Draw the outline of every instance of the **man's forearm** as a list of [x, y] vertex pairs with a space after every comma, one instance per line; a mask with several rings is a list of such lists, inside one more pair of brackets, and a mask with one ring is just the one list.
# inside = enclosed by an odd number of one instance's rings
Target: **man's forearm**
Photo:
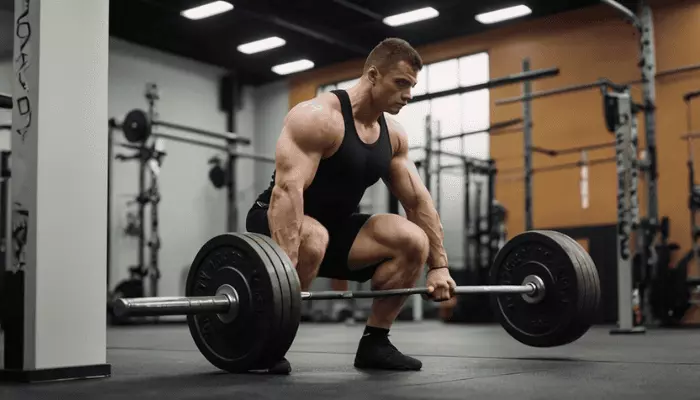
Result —
[[285, 252], [292, 262], [293, 267], [297, 266], [300, 241], [300, 235], [303, 218], [303, 191], [299, 189], [274, 186], [272, 193], [268, 215], [271, 234], [272, 238]]
[[407, 219], [416, 224], [425, 231], [429, 240], [429, 253], [427, 261], [429, 268], [443, 267], [448, 265], [447, 255], [444, 246], [444, 231], [438, 214], [436, 209], [432, 203], [431, 199], [421, 201], [413, 208], [409, 209], [404, 207], [406, 211]]

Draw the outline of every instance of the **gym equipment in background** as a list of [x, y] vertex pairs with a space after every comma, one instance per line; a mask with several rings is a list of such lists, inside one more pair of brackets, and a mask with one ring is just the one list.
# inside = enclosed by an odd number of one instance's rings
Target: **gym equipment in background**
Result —
[[[669, 249], [668, 237], [662, 228], [664, 217], [659, 217], [658, 204], [656, 150], [656, 102], [655, 87], [656, 79], [674, 76], [679, 74], [700, 70], [700, 64], [689, 65], [657, 72], [655, 61], [655, 48], [652, 10], [647, 0], [641, 0], [638, 5], [638, 13], [633, 12], [625, 6], [613, 0], [600, 0], [604, 3], [613, 7], [632, 23], [637, 33], [641, 78], [623, 83], [621, 86], [642, 85], [642, 100], [640, 109], [644, 114], [645, 139], [644, 160], [646, 167], [644, 174], [646, 193], [645, 199], [647, 203], [646, 214], [640, 221], [637, 227], [643, 245], [638, 253], [642, 283], [648, 286], [650, 282], [658, 276], [659, 270], [667, 267], [661, 263], [656, 250], [660, 248], [664, 251]], [[530, 102], [535, 99], [599, 88], [608, 80], [601, 80], [590, 83], [573, 85], [544, 91], [532, 92], [526, 85], [523, 95], [515, 97], [496, 100], [495, 105], [522, 103], [525, 115], [529, 112]], [[648, 324], [654, 323], [655, 318], [651, 310], [650, 299], [651, 292], [641, 295], [641, 305], [644, 321]], [[531, 216], [531, 187], [526, 182], [526, 214]], [[526, 229], [532, 229], [531, 218], [526, 217]], [[526, 158], [526, 172], [531, 172]]]
[[[108, 244], [107, 260], [108, 292], [108, 317], [110, 323], [117, 324], [131, 322], [119, 318], [114, 315], [112, 307], [116, 300], [123, 297], [134, 297], [157, 296], [159, 282], [161, 275], [159, 264], [159, 253], [161, 246], [158, 206], [161, 198], [158, 181], [160, 169], [167, 154], [163, 151], [163, 143], [158, 140], [135, 143], [118, 143], [117, 145], [134, 151], [131, 155], [118, 154], [113, 158], [119, 161], [129, 161], [134, 160], [139, 162], [139, 193], [127, 204], [137, 204], [137, 214], [127, 215], [129, 222], [125, 235], [132, 235], [138, 237], [138, 264], [129, 267], [129, 277], [119, 282], [113, 290], [110, 285], [111, 261], [111, 245]], [[108, 243], [111, 243], [111, 169], [114, 141], [114, 129], [120, 128], [113, 118], [109, 120], [108, 170]], [[148, 85], [145, 95], [151, 105], [150, 111], [154, 116], [156, 112], [154, 104], [159, 97], [156, 86]], [[146, 210], [150, 206], [150, 225], [148, 234], [146, 230]], [[149, 252], [149, 258], [146, 262], [146, 248]]]

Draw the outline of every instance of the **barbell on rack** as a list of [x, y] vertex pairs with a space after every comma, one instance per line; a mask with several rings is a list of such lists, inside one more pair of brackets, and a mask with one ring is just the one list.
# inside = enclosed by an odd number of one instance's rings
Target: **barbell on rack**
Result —
[[[376, 291], [336, 291], [302, 292], [297, 275], [284, 251], [269, 237], [252, 233], [230, 233], [217, 236], [207, 241], [197, 254], [188, 273], [185, 297], [124, 298], [116, 300], [113, 313], [120, 317], [131, 316], [186, 315], [190, 332], [199, 350], [210, 363], [223, 370], [235, 373], [263, 367], [282, 358], [292, 345], [300, 323], [301, 301], [350, 298], [374, 298], [392, 296], [429, 295], [428, 288], [410, 288]], [[553, 347], [571, 343], [585, 334], [595, 320], [600, 300], [600, 286], [597, 268], [587, 252], [572, 238], [554, 231], [529, 231], [517, 235], [500, 249], [490, 270], [490, 286], [459, 286], [453, 290], [455, 295], [491, 294], [491, 304], [500, 323], [513, 338], [526, 345], [537, 347]]]
[[125, 138], [130, 142], [141, 142], [149, 138], [152, 134], [153, 127], [158, 126], [198, 134], [209, 138], [225, 140], [229, 143], [238, 143], [248, 145], [251, 143], [250, 139], [231, 132], [219, 132], [198, 128], [188, 126], [171, 122], [150, 119], [148, 114], [144, 111], [139, 109], [133, 109], [127, 113], [121, 125]]

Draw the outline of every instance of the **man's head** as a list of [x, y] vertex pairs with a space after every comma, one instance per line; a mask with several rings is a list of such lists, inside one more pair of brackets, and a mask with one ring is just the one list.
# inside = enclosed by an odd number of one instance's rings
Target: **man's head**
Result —
[[422, 69], [423, 63], [419, 54], [408, 42], [397, 38], [388, 38], [379, 43], [370, 53], [366, 60], [363, 73], [372, 85], [371, 92], [374, 103], [382, 107], [383, 111], [396, 115], [411, 98], [411, 88], [416, 85], [418, 72]]

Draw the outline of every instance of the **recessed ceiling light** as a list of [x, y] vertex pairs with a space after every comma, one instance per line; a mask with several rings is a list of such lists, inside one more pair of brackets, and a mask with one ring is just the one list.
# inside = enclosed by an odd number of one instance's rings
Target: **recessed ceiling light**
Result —
[[185, 17], [193, 20], [197, 20], [209, 17], [225, 12], [232, 10], [234, 7], [231, 3], [224, 1], [215, 1], [210, 3], [204, 4], [200, 6], [185, 10], [181, 12], [181, 15]]
[[314, 68], [314, 64], [311, 60], [304, 59], [299, 60], [282, 64], [272, 67], [272, 71], [280, 75], [285, 75], [309, 69]]
[[522, 17], [531, 14], [532, 10], [528, 7], [524, 5], [518, 5], [511, 7], [505, 8], [489, 12], [476, 15], [475, 19], [483, 24], [491, 24], [507, 20]]
[[440, 14], [437, 10], [431, 7], [423, 8], [407, 12], [386, 17], [383, 20], [384, 23], [390, 26], [398, 26], [412, 23], [437, 17]]
[[268, 50], [275, 48], [280, 47], [286, 44], [285, 40], [275, 36], [255, 41], [239, 45], [237, 48], [239, 51], [245, 54], [252, 54]]

